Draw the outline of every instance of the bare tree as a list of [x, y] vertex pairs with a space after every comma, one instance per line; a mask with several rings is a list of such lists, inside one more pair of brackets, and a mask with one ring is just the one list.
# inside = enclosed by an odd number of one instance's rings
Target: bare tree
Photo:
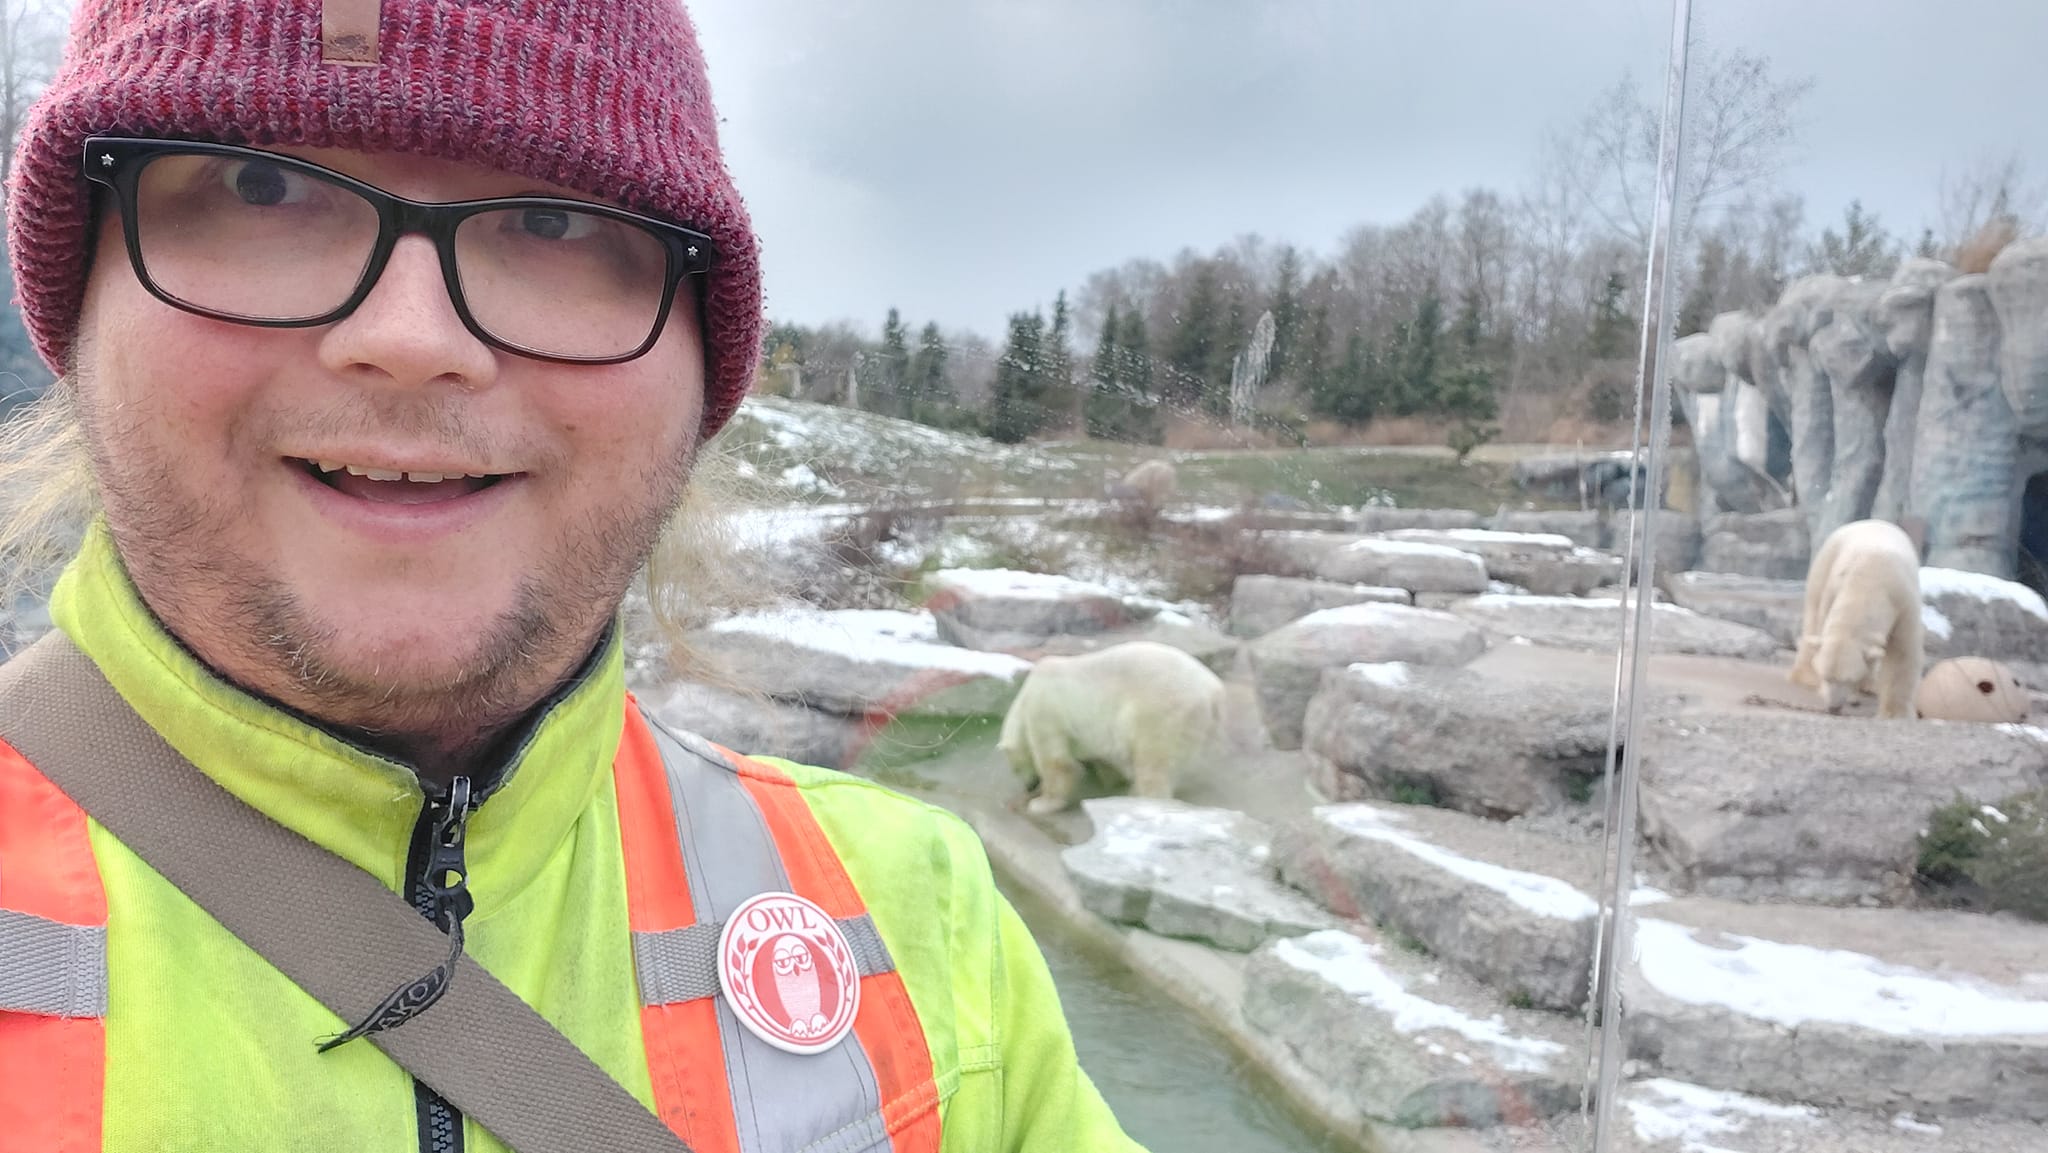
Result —
[[[1738, 49], [1728, 51], [1706, 50], [1698, 57], [1687, 98], [1683, 176], [1674, 225], [1682, 241], [1689, 240], [1700, 216], [1757, 198], [1773, 184], [1798, 138], [1798, 106], [1814, 85], [1811, 78], [1780, 79], [1773, 75], [1768, 58]], [[1566, 166], [1580, 181], [1583, 195], [1608, 228], [1642, 249], [1648, 248], [1662, 111], [1647, 99], [1634, 77], [1626, 76], [1597, 99], [1574, 136], [1556, 139], [1575, 153]]]
[[2001, 234], [2006, 241], [2048, 229], [2048, 187], [2029, 180], [2024, 162], [2016, 152], [2001, 158], [1982, 156], [1957, 174], [1943, 173], [1939, 182], [1937, 235], [1940, 251], [1953, 257], [1962, 247], [1990, 234]]
[[15, 142], [31, 104], [52, 78], [61, 54], [69, 6], [56, 0], [0, 0], [0, 133], [4, 133], [5, 152], [0, 152], [0, 188], [11, 174]]

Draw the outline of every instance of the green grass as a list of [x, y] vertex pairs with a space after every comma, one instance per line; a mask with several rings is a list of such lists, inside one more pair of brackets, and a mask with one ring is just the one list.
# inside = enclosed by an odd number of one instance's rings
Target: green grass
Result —
[[1388, 503], [1401, 508], [1459, 508], [1491, 513], [1504, 503], [1520, 506], [1530, 499], [1513, 485], [1508, 465], [1480, 457], [1461, 465], [1442, 449], [1333, 447], [1168, 452], [1158, 447], [1087, 441], [1001, 446], [976, 436], [938, 431], [869, 414], [774, 399], [756, 413], [745, 409], [720, 439], [772, 486], [801, 465], [791, 495], [826, 500], [1088, 499], [1104, 497], [1107, 484], [1141, 460], [1164, 455], [1175, 462], [1180, 486], [1173, 502], [1231, 506], [1282, 496], [1320, 510]]

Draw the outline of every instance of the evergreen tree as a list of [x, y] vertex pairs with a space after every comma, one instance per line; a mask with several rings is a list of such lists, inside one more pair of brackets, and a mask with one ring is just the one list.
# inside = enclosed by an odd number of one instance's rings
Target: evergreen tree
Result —
[[1419, 299], [1413, 319], [1398, 325], [1385, 359], [1387, 409], [1394, 415], [1411, 415], [1439, 410], [1437, 375], [1443, 340], [1441, 300], [1432, 288]]
[[1600, 298], [1595, 305], [1591, 327], [1588, 336], [1588, 355], [1595, 360], [1613, 359], [1626, 355], [1630, 326], [1623, 305], [1627, 285], [1621, 273], [1612, 272], [1607, 276]]
[[1252, 321], [1247, 314], [1247, 302], [1242, 294], [1232, 293], [1222, 327], [1223, 338], [1212, 363], [1212, 374], [1207, 380], [1204, 392], [1204, 406], [1211, 415], [1221, 418], [1230, 414], [1230, 397], [1236, 364], [1248, 345]]
[[1164, 441], [1164, 414], [1154, 383], [1155, 362], [1150, 354], [1147, 331], [1142, 310], [1134, 307], [1124, 315], [1118, 343], [1119, 379], [1130, 401], [1126, 429], [1131, 440], [1142, 443], [1158, 444]]
[[986, 430], [991, 438], [1003, 443], [1019, 443], [1041, 430], [1047, 421], [1043, 348], [1045, 323], [1042, 314], [1021, 312], [1011, 315], [1006, 346], [998, 362], [990, 399]]
[[906, 331], [897, 309], [892, 307], [888, 311], [883, 328], [881, 347], [877, 355], [876, 387], [872, 388], [866, 406], [869, 410], [901, 418], [910, 418], [911, 410], [908, 382], [909, 369]]
[[1269, 363], [1268, 380], [1282, 379], [1297, 380], [1299, 373], [1295, 358], [1297, 331], [1304, 319], [1300, 284], [1301, 264], [1299, 253], [1291, 244], [1282, 249], [1279, 260], [1275, 287], [1269, 307], [1274, 319], [1274, 342]]
[[1121, 324], [1116, 304], [1112, 302], [1107, 310], [1097, 348], [1090, 366], [1088, 397], [1085, 410], [1085, 428], [1088, 436], [1096, 439], [1124, 440], [1122, 414], [1128, 403], [1123, 384], [1118, 342]]
[[1915, 255], [1920, 258], [1939, 259], [1939, 247], [1932, 228], [1924, 228], [1922, 235], [1915, 249]]
[[1329, 392], [1329, 347], [1335, 338], [1329, 329], [1329, 296], [1325, 292], [1309, 310], [1307, 333], [1294, 344], [1294, 382], [1309, 401], [1310, 408], [1315, 408], [1315, 397]]
[[1333, 369], [1319, 373], [1309, 392], [1310, 409], [1319, 416], [1352, 426], [1367, 424], [1377, 411], [1384, 382], [1381, 362], [1370, 339], [1362, 329], [1354, 328], [1346, 340], [1343, 358]]
[[1728, 255], [1726, 246], [1719, 238], [1711, 236], [1702, 241], [1696, 277], [1680, 308], [1676, 335], [1680, 337], [1707, 331], [1713, 317], [1718, 310], [1718, 302], [1728, 270]]
[[1161, 391], [1164, 398], [1178, 405], [1191, 406], [1201, 400], [1215, 374], [1216, 360], [1221, 359], [1223, 310], [1214, 266], [1205, 260], [1196, 268], [1188, 297], [1175, 321], [1175, 329], [1165, 351], [1169, 373]]
[[930, 322], [922, 329], [918, 350], [913, 354], [908, 376], [910, 389], [910, 418], [929, 424], [947, 425], [956, 404], [947, 369], [949, 352], [936, 322]]
[[1064, 289], [1056, 297], [1051, 328], [1046, 338], [1043, 357], [1046, 394], [1047, 428], [1064, 423], [1080, 423], [1080, 401], [1085, 394], [1077, 393], [1070, 337], [1071, 318]]
[[1831, 228], [1824, 230], [1820, 242], [1809, 252], [1809, 261], [1816, 270], [1846, 276], [1887, 277], [1894, 271], [1899, 261], [1899, 245], [1882, 226], [1877, 215], [1865, 212], [1859, 200], [1853, 200], [1845, 212], [1843, 232], [1839, 233]]

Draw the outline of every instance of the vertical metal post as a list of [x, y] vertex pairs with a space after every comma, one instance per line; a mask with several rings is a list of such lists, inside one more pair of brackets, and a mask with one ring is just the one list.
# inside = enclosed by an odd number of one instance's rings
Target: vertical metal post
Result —
[[[1673, 337], [1671, 264], [1679, 193], [1692, 0], [1673, 0], [1672, 34], [1661, 125], [1655, 208], [1647, 262], [1643, 327], [1636, 382], [1638, 401], [1631, 486], [1637, 486], [1626, 562], [1634, 576], [1633, 602], [1625, 600], [1625, 624], [1617, 656], [1615, 726], [1611, 734], [1608, 764], [1608, 824], [1613, 847], [1596, 963], [1600, 1037], [1593, 1140], [1594, 1153], [1614, 1149], [1614, 1130], [1620, 1116], [1619, 1087], [1626, 1042], [1621, 1021], [1621, 973], [1631, 957], [1629, 899], [1633, 890], [1639, 766], [1642, 746], [1647, 651], [1654, 603], [1655, 535], [1670, 424], [1669, 352]], [[1622, 744], [1619, 713], [1627, 708], [1626, 742]]]

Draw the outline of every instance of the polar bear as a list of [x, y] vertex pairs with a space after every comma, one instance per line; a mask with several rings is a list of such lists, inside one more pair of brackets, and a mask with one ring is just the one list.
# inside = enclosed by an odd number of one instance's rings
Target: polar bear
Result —
[[1085, 768], [1098, 768], [1129, 784], [1133, 795], [1170, 799], [1187, 766], [1211, 747], [1221, 733], [1225, 686], [1219, 677], [1193, 656], [1163, 643], [1136, 640], [1078, 656], [1044, 656], [1033, 666], [1004, 720], [999, 745], [1018, 775], [1039, 790], [1027, 806], [1032, 813], [1054, 813], [1072, 806]]
[[1878, 716], [1911, 718], [1924, 657], [1918, 551], [1906, 531], [1887, 521], [1867, 520], [1846, 524], [1831, 533], [1813, 558], [1806, 581], [1804, 607], [1796, 659], [1789, 676], [1793, 682], [1819, 691], [1831, 713], [1839, 711], [1857, 691], [1875, 689], [1879, 698]]
[[1177, 489], [1177, 472], [1170, 461], [1154, 458], [1145, 460], [1134, 467], [1121, 478], [1110, 485], [1109, 492], [1112, 499], [1151, 509], [1158, 509]]

